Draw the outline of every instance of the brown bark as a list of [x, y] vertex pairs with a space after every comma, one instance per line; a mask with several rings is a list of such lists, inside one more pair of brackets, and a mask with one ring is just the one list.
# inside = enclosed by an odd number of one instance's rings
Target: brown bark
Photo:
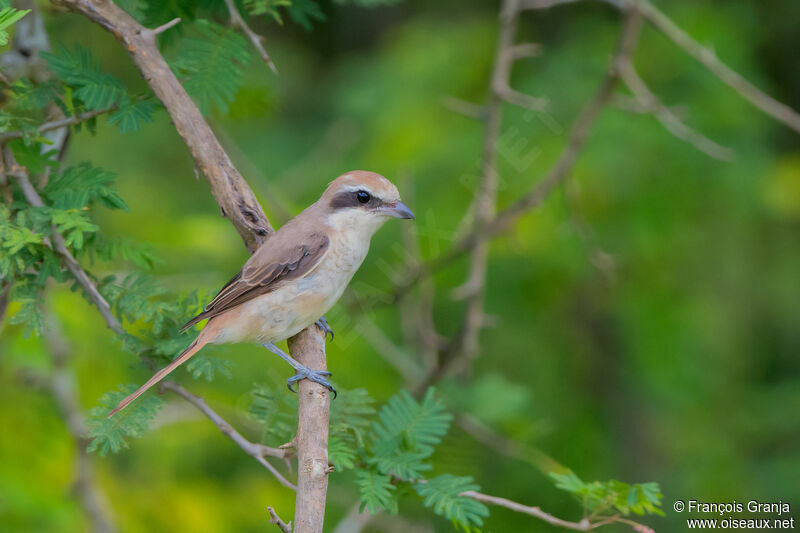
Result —
[[[328, 475], [333, 470], [328, 461], [328, 439], [330, 404], [329, 391], [324, 387], [309, 380], [300, 380], [298, 388], [299, 401], [296, 443], [298, 458], [298, 469], [297, 492], [294, 525], [294, 533], [314, 533], [323, 531]], [[325, 341], [325, 334], [316, 328], [308, 328], [289, 340], [289, 349], [303, 365], [316, 370], [326, 370]]]

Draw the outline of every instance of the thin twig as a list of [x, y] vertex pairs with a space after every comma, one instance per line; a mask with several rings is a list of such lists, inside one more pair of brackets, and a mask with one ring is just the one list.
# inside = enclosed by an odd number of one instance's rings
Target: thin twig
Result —
[[191, 393], [177, 383], [170, 381], [165, 381], [160, 385], [165, 389], [172, 391], [192, 404], [217, 426], [219, 430], [236, 444], [247, 454], [254, 458], [272, 473], [280, 483], [293, 490], [297, 490], [296, 486], [289, 481], [272, 465], [266, 460], [265, 455], [280, 458], [285, 458], [291, 455], [291, 451], [286, 449], [274, 448], [251, 442], [245, 438], [212, 409], [208, 405], [204, 399]]
[[150, 30], [153, 34], [157, 35], [162, 33], [176, 25], [181, 22], [181, 18], [179, 17], [171, 20], [157, 27]]
[[732, 149], [720, 145], [697, 132], [685, 124], [667, 107], [663, 104], [638, 75], [631, 61], [625, 61], [620, 64], [620, 76], [644, 109], [649, 109], [666, 129], [676, 137], [692, 145], [698, 150], [715, 159], [726, 161], [734, 160], [735, 155]]
[[257, 34], [251, 30], [239, 12], [233, 0], [224, 0], [229, 12], [231, 24], [236, 27], [239, 27], [245, 34], [259, 53], [263, 59], [274, 73], [278, 75], [278, 70], [263, 46], [263, 36]]
[[488, 495], [474, 491], [466, 491], [459, 494], [466, 497], [485, 503], [504, 507], [511, 510], [538, 518], [552, 525], [568, 529], [582, 531], [588, 531], [592, 529], [592, 525], [586, 518], [579, 522], [572, 522], [560, 519], [542, 510], [537, 506], [527, 506], [504, 498]]
[[[36, 131], [39, 134], [58, 129], [64, 127], [77, 124], [101, 115], [115, 110], [118, 106], [113, 106], [105, 109], [90, 111], [78, 114], [73, 116], [58, 120], [47, 122], [41, 125]], [[21, 131], [12, 131], [0, 134], [0, 143], [16, 139], [20, 139], [25, 136], [25, 132]]]
[[694, 39], [651, 3], [647, 0], [624, 0], [623, 3], [640, 11], [645, 18], [669, 38], [678, 46], [703, 65], [724, 83], [733, 89], [752, 104], [770, 116], [794, 130], [800, 133], [800, 114], [788, 106], [772, 98], [717, 58], [714, 52], [702, 46]]
[[278, 526], [280, 530], [284, 533], [292, 533], [292, 529], [291, 522], [287, 523], [282, 520], [277, 514], [273, 507], [268, 507], [267, 509], [270, 516], [269, 522]]

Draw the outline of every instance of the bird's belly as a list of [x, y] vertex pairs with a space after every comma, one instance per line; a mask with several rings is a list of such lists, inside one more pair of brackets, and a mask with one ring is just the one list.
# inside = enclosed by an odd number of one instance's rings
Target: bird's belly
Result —
[[288, 282], [269, 293], [262, 295], [242, 304], [231, 311], [236, 313], [223, 332], [215, 339], [215, 343], [255, 342], [266, 343], [281, 341], [294, 335], [317, 320], [332, 307], [342, 294], [353, 273], [334, 268], [326, 268], [322, 267], [306, 277]]

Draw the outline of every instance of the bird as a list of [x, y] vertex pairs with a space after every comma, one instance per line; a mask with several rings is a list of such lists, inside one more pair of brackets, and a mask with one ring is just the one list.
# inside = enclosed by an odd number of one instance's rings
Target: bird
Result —
[[357, 170], [346, 173], [332, 180], [319, 199], [267, 237], [238, 273], [226, 284], [204, 309], [181, 328], [182, 333], [204, 320], [208, 321], [192, 343], [169, 364], [157, 372], [141, 387], [121, 401], [107, 416], [112, 416], [126, 407], [207, 345], [249, 342], [259, 343], [294, 367], [296, 374], [287, 380], [287, 387], [294, 392], [292, 384], [302, 379], [308, 379], [322, 385], [335, 394], [335, 390], [328, 380], [330, 372], [310, 369], [282, 351], [275, 343], [289, 338], [315, 323], [333, 339], [333, 332], [323, 316], [338, 300], [367, 255], [372, 236], [389, 218], [414, 219], [412, 211], [402, 202], [397, 188], [385, 177], [374, 172]]

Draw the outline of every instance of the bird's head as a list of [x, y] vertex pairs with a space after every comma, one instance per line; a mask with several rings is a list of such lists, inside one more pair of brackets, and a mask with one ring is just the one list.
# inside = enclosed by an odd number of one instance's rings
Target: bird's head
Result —
[[351, 171], [337, 178], [331, 182], [321, 198], [321, 202], [327, 210], [329, 224], [336, 229], [358, 228], [373, 234], [388, 218], [414, 219], [414, 215], [408, 207], [401, 202], [398, 190], [388, 179], [376, 173], [367, 171]]

